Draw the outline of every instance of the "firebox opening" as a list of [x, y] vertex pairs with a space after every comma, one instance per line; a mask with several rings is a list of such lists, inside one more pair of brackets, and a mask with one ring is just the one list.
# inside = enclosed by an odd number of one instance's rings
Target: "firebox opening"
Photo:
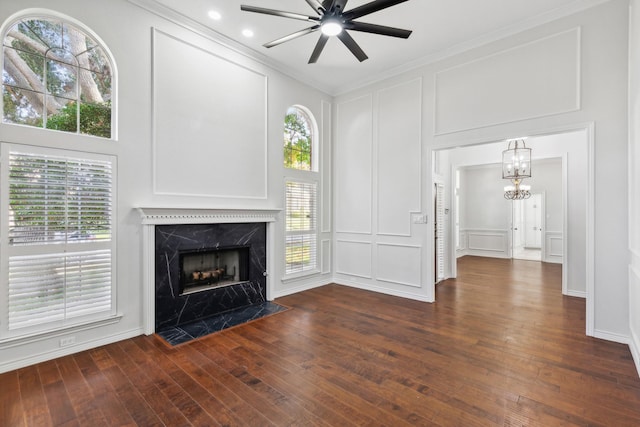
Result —
[[180, 274], [180, 295], [188, 294], [249, 281], [249, 246], [241, 246], [239, 247], [208, 248], [192, 251], [179, 251]]

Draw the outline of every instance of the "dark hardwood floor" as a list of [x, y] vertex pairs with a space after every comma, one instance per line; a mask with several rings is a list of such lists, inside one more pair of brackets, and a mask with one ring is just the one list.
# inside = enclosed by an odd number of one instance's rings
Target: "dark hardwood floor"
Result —
[[422, 303], [335, 285], [327, 286], [276, 300], [293, 309], [172, 348], [155, 336], [143, 336], [0, 375], [0, 426], [105, 426], [109, 425], [170, 426], [357, 426], [439, 425], [444, 426], [640, 426], [640, 382], [627, 346], [585, 337], [585, 301], [560, 295], [560, 266], [533, 262], [465, 257], [459, 260], [459, 278], [438, 284], [436, 304]]

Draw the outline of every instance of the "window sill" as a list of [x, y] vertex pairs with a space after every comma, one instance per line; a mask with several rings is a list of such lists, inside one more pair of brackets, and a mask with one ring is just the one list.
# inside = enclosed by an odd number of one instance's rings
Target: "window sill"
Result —
[[26, 335], [19, 336], [0, 339], [0, 348], [4, 349], [23, 345], [69, 334], [71, 332], [76, 332], [88, 330], [113, 324], [120, 322], [123, 316], [122, 314], [117, 314], [115, 315], [100, 319], [61, 327], [53, 330], [36, 332]]

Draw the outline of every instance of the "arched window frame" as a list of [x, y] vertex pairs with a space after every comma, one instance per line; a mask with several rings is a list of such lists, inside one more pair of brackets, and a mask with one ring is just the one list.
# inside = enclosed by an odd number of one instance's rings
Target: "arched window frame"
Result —
[[[290, 169], [308, 172], [316, 172], [319, 170], [318, 163], [318, 145], [318, 127], [314, 116], [309, 109], [301, 105], [292, 105], [286, 111], [285, 118], [294, 111], [304, 119], [309, 129], [311, 143], [310, 144], [310, 165], [309, 169], [294, 167], [287, 167], [285, 164], [285, 168]], [[282, 149], [286, 151], [286, 144]], [[283, 150], [283, 158], [286, 154]]]
[[[294, 111], [304, 118], [309, 129], [311, 142], [310, 147], [310, 168], [306, 169], [284, 166], [285, 171], [284, 185], [285, 227], [284, 238], [284, 280], [291, 280], [319, 273], [319, 206], [321, 186], [319, 176], [319, 137], [318, 126], [314, 116], [308, 108], [300, 105], [293, 105], [286, 110], [285, 118]], [[283, 147], [283, 159], [286, 155], [286, 138]], [[304, 219], [299, 215], [304, 213]]]
[[[8, 32], [16, 25], [22, 21], [37, 20], [44, 20], [72, 26], [94, 42], [97, 48], [100, 48], [109, 66], [111, 82], [109, 98], [110, 104], [110, 137], [103, 136], [80, 132], [81, 121], [80, 114], [81, 109], [76, 107], [76, 131], [70, 131], [45, 128], [47, 112], [44, 105], [42, 112], [42, 126], [35, 126], [30, 124], [14, 123], [5, 120], [4, 107], [4, 100], [5, 80], [3, 74], [2, 91], [3, 95], [0, 99], [0, 105], [3, 111], [0, 125], [21, 126], [46, 130], [55, 130], [71, 134], [104, 139], [117, 140], [117, 123], [118, 75], [116, 63], [112, 54], [103, 40], [96, 33], [81, 22], [69, 16], [47, 9], [27, 9], [16, 13], [5, 20], [0, 29], [0, 38], [4, 46]], [[33, 91], [41, 94], [45, 100], [47, 96], [56, 97], [47, 88], [45, 79], [43, 92]], [[4, 70], [5, 53], [0, 54], [0, 69]], [[77, 90], [75, 100], [77, 106], [81, 101], [81, 93]], [[44, 61], [47, 58], [43, 55]]]

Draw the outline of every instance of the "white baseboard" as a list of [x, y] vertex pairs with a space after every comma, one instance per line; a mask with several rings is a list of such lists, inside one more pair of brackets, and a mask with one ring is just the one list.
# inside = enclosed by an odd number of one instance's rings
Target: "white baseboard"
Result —
[[596, 338], [614, 342], [630, 345], [631, 340], [629, 336], [605, 331], [597, 330], [597, 328], [594, 332], [593, 337]]
[[272, 300], [297, 293], [313, 289], [327, 285], [333, 283], [330, 278], [328, 282], [327, 279], [323, 279], [312, 282], [309, 282], [293, 287], [285, 289], [276, 290], [272, 293], [274, 294]]
[[8, 372], [28, 366], [61, 357], [113, 343], [138, 336], [144, 334], [144, 329], [141, 327], [93, 340], [85, 341], [77, 344], [62, 348], [57, 348], [53, 350], [41, 353], [31, 356], [0, 363], [0, 373]]
[[573, 297], [576, 297], [586, 299], [587, 296], [586, 291], [582, 291], [568, 290], [566, 294], [565, 295]]
[[631, 336], [629, 342], [629, 346], [636, 368], [638, 374], [640, 377], [640, 340], [637, 334], [631, 329]]
[[425, 302], [433, 303], [435, 300], [430, 299], [425, 295], [410, 293], [378, 286], [366, 284], [359, 283], [355, 281], [351, 281], [343, 279], [338, 280], [334, 280], [335, 285], [336, 284], [355, 288], [379, 293], [394, 296], [415, 300]]

